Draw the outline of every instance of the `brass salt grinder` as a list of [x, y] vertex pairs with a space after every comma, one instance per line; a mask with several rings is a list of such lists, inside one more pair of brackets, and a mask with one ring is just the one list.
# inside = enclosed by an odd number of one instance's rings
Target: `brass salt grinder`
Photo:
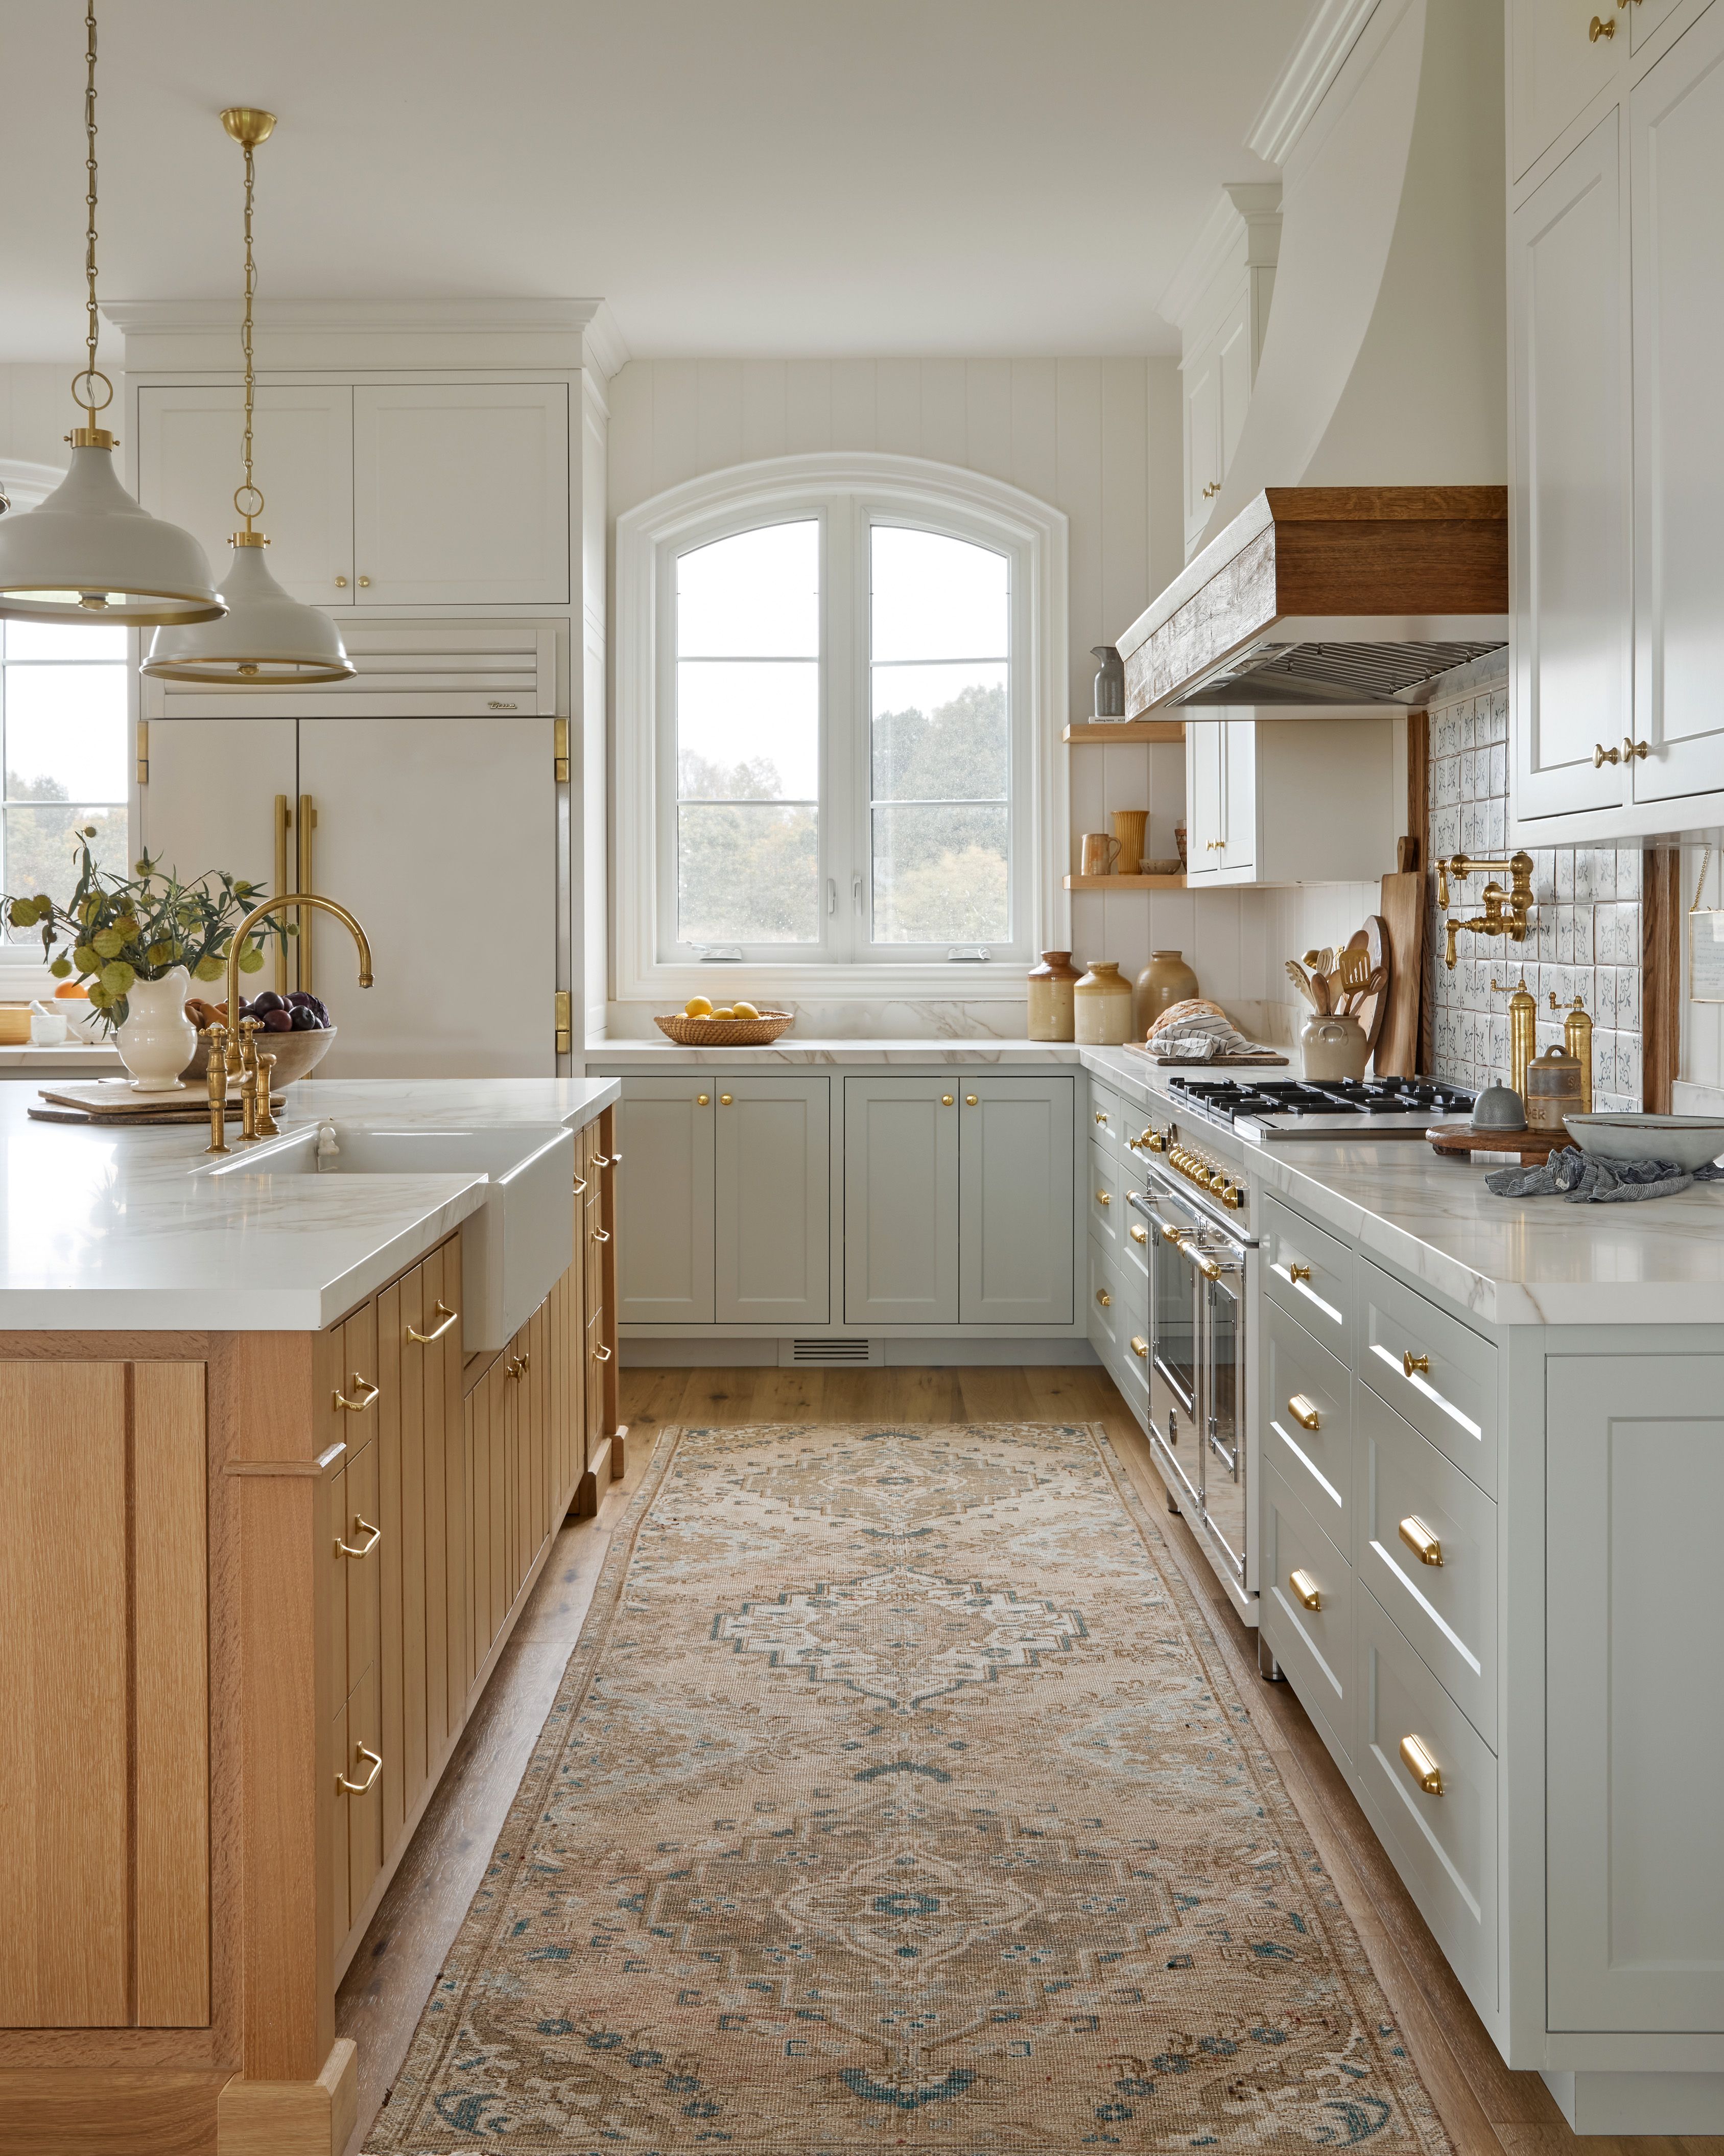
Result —
[[[1579, 1062], [1582, 1096], [1581, 1113], [1591, 1113], [1593, 1106], [1592, 1039], [1593, 1021], [1584, 1008], [1583, 998], [1577, 994], [1564, 1019], [1565, 1050]], [[1550, 992], [1550, 1008], [1554, 1010], [1559, 1008], [1557, 993]]]
[[[1536, 1052], [1537, 1006], [1535, 998], [1526, 988], [1524, 977], [1511, 995], [1508, 1009], [1510, 1031], [1511, 1074], [1509, 1084], [1524, 1103], [1526, 1096], [1526, 1072]], [[1493, 993], [1508, 992], [1492, 978], [1490, 984]]]

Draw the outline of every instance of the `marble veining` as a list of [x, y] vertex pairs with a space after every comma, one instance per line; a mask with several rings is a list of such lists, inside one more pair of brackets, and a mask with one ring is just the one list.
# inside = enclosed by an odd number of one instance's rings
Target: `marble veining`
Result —
[[807, 1037], [791, 1034], [768, 1046], [737, 1049], [687, 1048], [657, 1034], [653, 1040], [604, 1039], [588, 1041], [585, 1058], [590, 1068], [611, 1072], [668, 1072], [680, 1068], [722, 1067], [737, 1070], [757, 1065], [1076, 1065], [1080, 1052], [1074, 1044], [1032, 1041], [1019, 1038], [936, 1038]]
[[[38, 1099], [36, 1082], [21, 1080], [0, 1084], [0, 1193], [6, 1238], [0, 1260], [0, 1327], [11, 1330], [316, 1330], [331, 1322], [447, 1235], [483, 1204], [484, 1178], [463, 1173], [318, 1177], [247, 1169], [239, 1153], [233, 1173], [208, 1175], [202, 1126], [116, 1130], [31, 1122], [27, 1111]], [[555, 1122], [581, 1129], [618, 1096], [614, 1080], [312, 1081], [290, 1091], [282, 1127], [326, 1116], [361, 1118], [402, 1127], [453, 1129], [475, 1122]]]

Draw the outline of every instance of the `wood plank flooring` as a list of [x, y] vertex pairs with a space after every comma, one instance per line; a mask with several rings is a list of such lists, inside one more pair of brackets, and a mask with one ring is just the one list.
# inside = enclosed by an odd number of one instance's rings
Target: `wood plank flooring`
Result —
[[1177, 1563], [1206, 1612], [1241, 1693], [1335, 1883], [1460, 2156], [1724, 2156], [1724, 2137], [1576, 2138], [1537, 2075], [1506, 2069], [1290, 1687], [1259, 1678], [1254, 1635], [1235, 1618], [1184, 1520], [1168, 1516], [1146, 1440], [1106, 1373], [1097, 1368], [999, 1368], [807, 1371], [762, 1368], [623, 1370], [619, 1418], [630, 1426], [628, 1476], [608, 1487], [596, 1517], [567, 1525], [459, 1749], [351, 1964], [337, 1996], [336, 2032], [359, 2043], [359, 2121], [347, 2156], [358, 2155], [489, 1859], [580, 1629], [617, 1522], [644, 1472], [659, 1435], [669, 1426], [786, 1420], [1101, 1421], [1165, 1528]]

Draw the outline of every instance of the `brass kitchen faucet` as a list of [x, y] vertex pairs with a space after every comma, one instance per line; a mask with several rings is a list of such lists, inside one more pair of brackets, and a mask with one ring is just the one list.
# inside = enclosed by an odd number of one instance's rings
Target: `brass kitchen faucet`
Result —
[[1483, 891], [1484, 914], [1470, 920], [1450, 916], [1445, 922], [1445, 967], [1452, 972], [1456, 965], [1456, 937], [1464, 929], [1479, 936], [1502, 936], [1518, 943], [1526, 940], [1529, 915], [1533, 901], [1532, 856], [1519, 850], [1506, 860], [1479, 860], [1461, 853], [1438, 860], [1438, 904], [1446, 913], [1449, 902], [1447, 880], [1451, 874], [1460, 882], [1475, 872], [1508, 871], [1512, 876], [1511, 888], [1506, 891], [1496, 881], [1487, 882]]
[[[227, 968], [228, 1024], [224, 1055], [212, 1030], [211, 1065], [213, 1072], [219, 1055], [228, 1075], [239, 1075], [242, 1106], [242, 1136], [248, 1139], [274, 1133], [269, 1110], [269, 1073], [261, 1070], [255, 1038], [257, 1021], [238, 1019], [239, 958], [250, 931], [271, 913], [307, 907], [327, 911], [346, 925], [357, 946], [360, 965], [359, 985], [365, 989], [372, 987], [372, 955], [367, 939], [357, 919], [338, 902], [315, 893], [287, 893], [262, 902], [236, 928], [229, 946]], [[210, 1091], [213, 1152], [226, 1151], [220, 1120], [225, 1107], [225, 1086], [218, 1105], [213, 1080]], [[273, 1055], [261, 1060], [273, 1068]]]

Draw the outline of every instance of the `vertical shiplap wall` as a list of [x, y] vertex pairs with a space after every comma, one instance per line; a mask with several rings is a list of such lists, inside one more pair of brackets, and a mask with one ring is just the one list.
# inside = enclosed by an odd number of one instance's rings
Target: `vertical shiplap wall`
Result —
[[1014, 485], [1064, 511], [1070, 521], [1070, 712], [1081, 716], [1090, 708], [1091, 645], [1116, 638], [1152, 597], [1150, 382], [1168, 371], [1166, 363], [1131, 357], [1068, 359], [635, 360], [609, 382], [611, 518], [672, 485], [738, 464], [824, 449], [916, 455], [975, 470]]
[[1681, 847], [1680, 901], [1684, 911], [1677, 926], [1682, 940], [1683, 1000], [1681, 1022], [1680, 1081], [1673, 1106], [1680, 1112], [1716, 1113], [1724, 1110], [1724, 1004], [1696, 1002], [1691, 998], [1690, 939], [1693, 930], [1687, 912], [1697, 904], [1705, 910], [1724, 908], [1724, 829], [1687, 834]]

